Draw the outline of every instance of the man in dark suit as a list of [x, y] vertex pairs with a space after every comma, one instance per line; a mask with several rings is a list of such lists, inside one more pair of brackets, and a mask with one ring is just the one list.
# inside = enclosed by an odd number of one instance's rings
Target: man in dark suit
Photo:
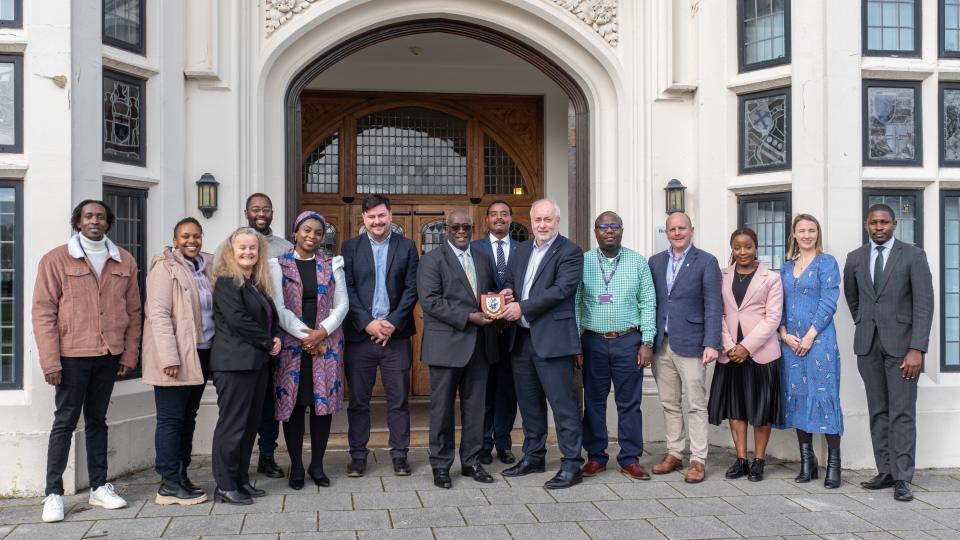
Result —
[[416, 332], [412, 313], [417, 300], [416, 281], [418, 257], [415, 243], [399, 234], [391, 234], [392, 215], [388, 198], [381, 195], [367, 195], [361, 206], [365, 232], [343, 243], [342, 250], [345, 278], [350, 304], [349, 315], [343, 326], [345, 337], [345, 373], [349, 387], [348, 431], [351, 459], [348, 469], [348, 477], [364, 476], [370, 431], [370, 402], [378, 367], [386, 396], [390, 451], [395, 475], [405, 476], [411, 473], [407, 458], [410, 435], [408, 400], [412, 354], [410, 339]]
[[[687, 483], [699, 483], [705, 478], [705, 465], [708, 447], [708, 420], [706, 382], [706, 365], [718, 358], [721, 345], [722, 308], [721, 287], [722, 278], [717, 260], [714, 256], [695, 247], [692, 242], [694, 231], [690, 217], [680, 211], [668, 215], [666, 226], [670, 248], [651, 257], [649, 261], [657, 297], [657, 311], [655, 348], [653, 371], [664, 413], [667, 454], [652, 470], [657, 475], [681, 469], [686, 442], [684, 434], [689, 436], [690, 462], [684, 478]], [[685, 425], [682, 401], [684, 393], [688, 396], [689, 408]]]
[[514, 477], [545, 470], [547, 424], [547, 402], [553, 411], [559, 446], [562, 455], [560, 471], [544, 485], [549, 489], [568, 488], [582, 481], [582, 432], [574, 379], [575, 357], [581, 350], [574, 309], [575, 295], [582, 276], [582, 249], [559, 234], [560, 212], [554, 201], [538, 200], [531, 206], [530, 215], [535, 238], [522, 243], [508, 264], [504, 280], [504, 292], [517, 299], [509, 304], [499, 317], [516, 323], [511, 329], [509, 338], [517, 396], [524, 431], [523, 458], [518, 464], [502, 472], [503, 476]]
[[[503, 464], [513, 464], [516, 460], [511, 450], [512, 445], [511, 434], [516, 419], [517, 403], [507, 339], [508, 326], [503, 322], [496, 324], [498, 333], [499, 362], [491, 367], [487, 384], [487, 391], [484, 415], [483, 438], [483, 447], [480, 454], [480, 462], [487, 465], [493, 461], [492, 450], [496, 448], [498, 457]], [[488, 236], [471, 242], [471, 250], [485, 255], [489, 262], [489, 266], [494, 276], [496, 286], [493, 292], [497, 292], [502, 288], [508, 262], [519, 245], [510, 238], [509, 232], [512, 221], [512, 208], [505, 201], [497, 200], [490, 204], [487, 210], [487, 218]]]
[[417, 283], [424, 319], [424, 332], [421, 361], [429, 366], [431, 388], [430, 443], [430, 461], [436, 486], [449, 489], [452, 484], [449, 471], [454, 459], [456, 398], [459, 390], [462, 429], [461, 434], [460, 457], [462, 474], [483, 483], [492, 483], [494, 479], [478, 461], [483, 435], [483, 412], [489, 367], [498, 360], [497, 337], [493, 321], [480, 310], [480, 296], [492, 290], [495, 284], [486, 256], [470, 248], [473, 225], [469, 213], [464, 210], [453, 210], [447, 217], [445, 227], [447, 242], [423, 256], [418, 272]]
[[878, 475], [860, 485], [867, 489], [881, 489], [894, 486], [894, 499], [907, 502], [913, 499], [910, 483], [913, 477], [915, 460], [917, 380], [922, 368], [923, 355], [927, 349], [932, 321], [934, 297], [931, 273], [924, 250], [894, 239], [897, 223], [893, 211], [888, 205], [876, 204], [868, 209], [865, 225], [870, 241], [847, 255], [843, 277], [844, 294], [855, 324], [854, 351], [858, 358], [858, 369], [864, 382], [870, 418], [870, 429]]

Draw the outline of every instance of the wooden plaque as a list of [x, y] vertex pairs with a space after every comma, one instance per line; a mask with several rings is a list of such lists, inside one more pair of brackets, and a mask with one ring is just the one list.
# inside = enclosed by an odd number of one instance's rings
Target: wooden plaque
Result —
[[504, 292], [481, 295], [481, 310], [489, 317], [493, 317], [503, 312], [506, 306], [506, 296]]

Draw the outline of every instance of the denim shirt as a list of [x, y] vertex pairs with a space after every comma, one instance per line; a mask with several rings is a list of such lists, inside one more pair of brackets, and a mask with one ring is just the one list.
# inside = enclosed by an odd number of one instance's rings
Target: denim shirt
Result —
[[389, 245], [392, 234], [390, 232], [385, 240], [379, 244], [368, 234], [369, 239], [374, 258], [376, 274], [374, 296], [373, 294], [372, 314], [373, 318], [379, 320], [386, 319], [389, 313], [390, 307], [390, 303], [386, 285], [386, 269]]

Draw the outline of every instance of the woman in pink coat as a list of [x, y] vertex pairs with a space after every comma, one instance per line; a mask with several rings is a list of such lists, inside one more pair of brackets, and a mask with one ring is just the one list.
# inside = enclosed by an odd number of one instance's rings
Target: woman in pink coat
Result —
[[[740, 228], [731, 235], [731, 265], [722, 270], [722, 294], [724, 309], [722, 332], [722, 352], [714, 373], [708, 407], [709, 422], [719, 426], [724, 419], [728, 420], [738, 459], [726, 472], [726, 478], [735, 479], [746, 475], [750, 481], [762, 481], [765, 462], [765, 451], [771, 432], [771, 425], [783, 422], [780, 386], [781, 351], [777, 333], [781, 320], [783, 293], [779, 274], [770, 270], [757, 259], [757, 235], [751, 228]], [[754, 427], [755, 454], [752, 463], [747, 460], [747, 423]]]

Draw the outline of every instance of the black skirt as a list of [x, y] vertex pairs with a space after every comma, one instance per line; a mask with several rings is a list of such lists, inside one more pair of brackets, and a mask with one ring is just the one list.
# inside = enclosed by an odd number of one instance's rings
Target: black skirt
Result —
[[719, 425], [725, 420], [743, 420], [756, 427], [783, 423], [780, 370], [782, 359], [761, 365], [749, 358], [741, 364], [731, 362], [717, 364], [714, 372], [708, 406], [708, 415], [710, 424]]

